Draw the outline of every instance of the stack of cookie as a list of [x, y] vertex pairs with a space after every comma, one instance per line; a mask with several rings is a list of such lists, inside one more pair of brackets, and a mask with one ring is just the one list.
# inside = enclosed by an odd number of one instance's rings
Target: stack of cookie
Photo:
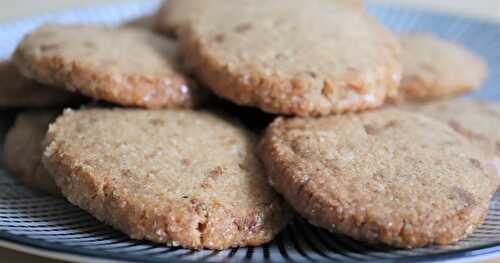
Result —
[[[500, 167], [500, 107], [492, 103], [457, 100], [429, 101], [459, 95], [479, 88], [487, 75], [487, 68], [482, 60], [463, 48], [425, 34], [408, 34], [398, 38], [365, 11], [360, 0], [290, 0], [286, 2], [267, 0], [168, 0], [156, 14], [116, 28], [84, 25], [43, 25], [27, 35], [18, 46], [10, 62], [5, 62], [0, 69], [1, 92], [0, 107], [39, 108], [19, 114], [5, 141], [5, 160], [12, 172], [28, 185], [65, 198], [98, 218], [134, 238], [193, 249], [223, 249], [231, 247], [259, 245], [272, 240], [288, 223], [295, 212], [317, 226], [361, 240], [406, 248], [449, 243], [463, 238], [484, 221], [492, 195], [498, 187], [497, 171]], [[62, 113], [57, 107], [72, 106]]]

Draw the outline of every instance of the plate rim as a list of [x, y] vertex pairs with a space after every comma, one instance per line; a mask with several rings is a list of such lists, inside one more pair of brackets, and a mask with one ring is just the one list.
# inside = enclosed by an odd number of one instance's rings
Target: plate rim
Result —
[[[9, 249], [28, 254], [59, 260], [71, 260], [75, 262], [104, 262], [108, 263], [121, 262], [144, 262], [144, 256], [126, 254], [122, 256], [121, 255], [69, 246], [63, 244], [57, 245], [57, 241], [49, 243], [42, 240], [31, 238], [24, 235], [10, 233], [6, 230], [0, 230], [0, 247]], [[458, 261], [459, 260], [474, 260], [484, 257], [492, 257], [496, 254], [500, 260], [500, 241], [489, 244], [476, 246], [428, 255], [409, 256], [393, 259], [385, 259], [369, 261], [375, 263], [426, 262]], [[49, 19], [52, 17], [59, 17], [69, 13], [83, 13], [90, 10], [103, 9], [117, 9], [132, 5], [140, 5], [138, 1], [126, 1], [122, 2], [114, 2], [105, 4], [91, 5], [79, 8], [71, 7], [61, 9], [53, 11], [45, 12], [39, 14], [7, 19], [0, 21], [0, 26], [7, 27], [28, 21]], [[443, 16], [463, 19], [467, 22], [496, 27], [500, 29], [500, 24], [492, 19], [482, 18], [459, 14], [417, 6], [383, 3], [377, 4], [367, 0], [367, 6], [369, 9], [376, 8], [381, 8], [385, 10], [399, 10], [408, 12], [413, 11], [428, 15]], [[173, 262], [190, 263], [195, 261], [176, 258], [150, 258], [147, 262]], [[142, 2], [141, 4], [155, 5], [161, 2], [157, 0], [153, 0], [146, 2]], [[326, 259], [314, 260], [317, 262], [332, 262]]]
[[109, 259], [105, 259], [90, 257], [74, 254], [62, 252], [57, 252], [36, 247], [28, 245], [21, 244], [16, 242], [0, 239], [0, 247], [6, 249], [29, 255], [32, 255], [48, 259], [62, 260], [80, 263], [89, 263], [93, 262], [98, 263], [111, 263], [120, 262], [115, 260]]
[[[0, 230], [0, 246], [35, 255], [57, 259], [66, 260], [70, 257], [76, 259], [80, 262], [128, 262], [133, 263], [144, 262], [144, 256], [126, 255], [121, 256], [104, 252], [87, 250], [76, 247], [70, 247], [63, 244], [57, 247], [56, 243], [47, 243], [42, 240], [38, 240], [21, 235], [11, 234], [4, 230]], [[425, 255], [411, 256], [394, 259], [385, 259], [370, 261], [372, 263], [398, 263], [403, 262], [407, 263], [428, 262], [437, 262], [463, 260], [472, 260], [480, 257], [493, 256], [500, 253], [500, 242], [490, 244], [429, 255]], [[178, 262], [183, 263], [202, 262], [204, 261], [196, 261], [181, 259], [158, 258], [156, 259], [152, 258], [149, 262]], [[321, 260], [315, 260], [315, 262], [333, 262], [322, 258]]]

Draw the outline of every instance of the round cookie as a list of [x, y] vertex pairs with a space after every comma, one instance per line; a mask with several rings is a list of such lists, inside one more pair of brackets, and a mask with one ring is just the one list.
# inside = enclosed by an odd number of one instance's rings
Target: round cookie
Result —
[[309, 1], [295, 0], [287, 1], [286, 7], [279, 1], [266, 0], [257, 2], [249, 0], [239, 1], [225, 0], [206, 6], [205, 11], [179, 31], [179, 48], [186, 61], [204, 83], [218, 95], [240, 105], [256, 106], [267, 112], [305, 116], [314, 116], [373, 108], [381, 105], [387, 96], [395, 93], [398, 87], [401, 72], [399, 62], [399, 42], [372, 17], [356, 8], [331, 0], [315, 0]]
[[34, 81], [24, 77], [10, 61], [2, 61], [0, 64], [0, 108], [40, 107], [52, 107], [73, 105], [84, 101], [83, 97], [73, 93], [39, 84]]
[[[206, 1], [192, 0], [167, 0], [169, 1], [164, 1], [156, 17], [156, 29], [161, 32], [171, 35], [175, 35], [178, 30], [193, 20], [196, 20], [198, 16], [213, 5], [222, 3], [218, 1], [210, 0]], [[344, 3], [361, 9], [363, 8], [363, 4], [362, 0], [335, 0], [339, 3]], [[238, 1], [230, 2], [226, 1], [221, 4], [227, 5], [231, 5], [236, 10], [240, 10], [241, 6]]]
[[255, 137], [240, 126], [213, 113], [205, 112], [166, 110], [94, 110], [68, 111], [51, 126], [47, 136], [48, 146], [44, 155], [44, 163], [55, 178], [57, 184], [68, 200], [135, 239], [146, 239], [154, 242], [189, 248], [224, 249], [230, 247], [257, 245], [270, 241], [288, 222], [289, 213], [283, 201], [268, 185], [261, 165], [254, 153]]
[[43, 143], [49, 124], [57, 118], [58, 113], [54, 111], [34, 111], [32, 112], [20, 113], [17, 117], [14, 125], [7, 134], [4, 144], [4, 156], [5, 162], [9, 170], [23, 182], [27, 186], [47, 192], [56, 195], [61, 195], [52, 177], [44, 167], [41, 160], [44, 149]]
[[415, 105], [405, 108], [418, 112], [445, 122], [453, 129], [467, 138], [474, 144], [480, 147], [486, 154], [492, 158], [500, 177], [500, 106], [494, 102], [463, 100], [465, 99], [457, 99], [453, 100], [442, 101], [419, 105]]
[[176, 42], [168, 39], [142, 28], [112, 28], [93, 26], [46, 25], [39, 28], [25, 37], [19, 45], [13, 57], [14, 61], [23, 74], [40, 82], [75, 91], [91, 97], [127, 106], [134, 106], [150, 108], [171, 107], [191, 107], [197, 104], [204, 96], [196, 86], [179, 71], [176, 59]]
[[461, 239], [482, 223], [487, 213], [491, 197], [497, 187], [492, 185], [495, 170], [484, 161], [482, 153], [464, 138], [447, 126], [435, 120], [416, 114], [395, 110], [381, 110], [366, 113], [327, 117], [316, 119], [292, 119], [278, 118], [268, 129], [260, 147], [260, 156], [265, 166], [271, 185], [303, 216], [312, 223], [330, 230], [348, 235], [356, 239], [372, 242], [381, 242], [394, 247], [414, 248], [432, 244], [445, 244]]
[[407, 34], [400, 37], [402, 48], [401, 62], [403, 67], [403, 75], [399, 95], [394, 101], [415, 100], [422, 100], [433, 99], [443, 97], [448, 97], [465, 93], [479, 88], [487, 76], [488, 68], [484, 61], [479, 57], [462, 47], [455, 44], [427, 34]]

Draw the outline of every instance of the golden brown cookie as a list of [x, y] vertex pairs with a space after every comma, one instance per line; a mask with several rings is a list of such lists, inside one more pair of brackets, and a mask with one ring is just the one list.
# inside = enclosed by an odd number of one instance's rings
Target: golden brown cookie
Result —
[[58, 185], [68, 200], [135, 239], [146, 239], [154, 242], [189, 248], [207, 248], [214, 249], [261, 244], [269, 241], [287, 224], [289, 215], [286, 205], [267, 183], [260, 163], [254, 154], [255, 140], [254, 136], [238, 125], [213, 113], [205, 112], [166, 110], [133, 110], [119, 109], [113, 110], [95, 109], [91, 110], [68, 111], [50, 127], [47, 137], [48, 145], [44, 157], [44, 164], [53, 174]]
[[74, 105], [84, 101], [83, 97], [74, 93], [54, 88], [40, 84], [23, 76], [10, 61], [0, 61], [0, 108], [11, 108], [34, 107], [52, 107]]
[[162, 37], [146, 29], [136, 28], [112, 28], [92, 26], [47, 25], [39, 28], [24, 38], [17, 48], [13, 59], [23, 74], [40, 82], [75, 91], [91, 97], [127, 106], [134, 106], [150, 108], [171, 107], [191, 107], [197, 104], [203, 96], [192, 82], [183, 75], [178, 69], [176, 58], [176, 45], [174, 41]]
[[[223, 5], [231, 4], [233, 8], [237, 8], [238, 0], [232, 3], [213, 1], [185, 0], [168, 0], [163, 2], [155, 21], [156, 29], [161, 32], [171, 35], [175, 35], [178, 30], [193, 20], [195, 20], [206, 10], [215, 4], [225, 4]], [[330, 0], [339, 3], [350, 5], [362, 9], [363, 7], [363, 0]], [[236, 10], [240, 9], [233, 9]]]
[[300, 0], [287, 1], [286, 7], [279, 1], [268, 0], [260, 1], [234, 1], [230, 0], [218, 1], [203, 1], [207, 5], [202, 13], [184, 27], [179, 36], [179, 47], [187, 63], [194, 68], [196, 75], [217, 95], [240, 105], [255, 106], [267, 112], [305, 116], [314, 116], [373, 108], [381, 105], [387, 96], [396, 92], [401, 72], [399, 62], [399, 43], [376, 19], [349, 5], [341, 4], [337, 1], [323, 0], [304, 1]]
[[436, 102], [425, 104], [416, 104], [405, 108], [418, 112], [445, 122], [452, 128], [467, 138], [473, 143], [481, 148], [486, 154], [492, 158], [500, 177], [500, 106], [494, 102], [466, 100], [462, 99], [449, 100]]
[[31, 112], [21, 113], [18, 115], [14, 125], [7, 134], [4, 146], [4, 160], [9, 170], [25, 184], [30, 187], [37, 189], [56, 195], [61, 195], [53, 179], [41, 162], [42, 155], [44, 150], [43, 143], [49, 124], [57, 118], [59, 112], [53, 111], [33, 111]]
[[380, 242], [397, 247], [412, 248], [435, 244], [446, 244], [463, 238], [483, 222], [488, 210], [490, 199], [496, 188], [491, 182], [496, 180], [494, 168], [485, 161], [482, 152], [454, 130], [438, 121], [417, 114], [396, 110], [381, 110], [357, 114], [351, 114], [313, 119], [291, 119], [279, 118], [269, 127], [260, 147], [260, 156], [265, 166], [270, 183], [301, 215], [314, 224], [335, 232], [342, 233], [357, 239], [372, 242]]
[[426, 34], [407, 34], [402, 36], [401, 35], [403, 76], [401, 83], [400, 91], [396, 101], [413, 100], [424, 100], [454, 96], [478, 89], [487, 76], [488, 68], [484, 61], [479, 57], [462, 47], [442, 39]]

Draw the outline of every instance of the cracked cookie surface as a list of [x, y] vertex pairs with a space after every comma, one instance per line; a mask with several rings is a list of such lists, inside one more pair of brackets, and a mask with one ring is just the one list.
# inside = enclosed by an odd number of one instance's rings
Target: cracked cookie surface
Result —
[[171, 110], [128, 110], [122, 109], [108, 110], [90, 109], [77, 111], [68, 111], [50, 127], [47, 137], [48, 146], [44, 155], [44, 163], [54, 177], [63, 194], [72, 202], [135, 239], [146, 239], [154, 242], [189, 248], [225, 249], [231, 247], [262, 244], [269, 241], [287, 224], [289, 215], [286, 205], [267, 183], [262, 167], [254, 153], [255, 137], [237, 124], [214, 113]]
[[401, 71], [399, 61], [399, 43], [390, 32], [383, 28], [377, 20], [357, 8], [334, 1], [324, 0], [303, 1], [299, 0], [291, 0], [284, 6], [281, 2], [272, 0], [258, 1], [211, 1], [203, 3], [214, 2], [179, 31], [179, 48], [187, 63], [194, 71], [200, 80], [219, 96], [238, 104], [257, 107], [268, 112], [304, 116], [316, 116], [349, 111], [357, 111], [380, 106], [387, 96], [393, 95], [398, 90]]
[[471, 233], [485, 219], [492, 195], [497, 188], [491, 183], [495, 179], [494, 168], [485, 161], [483, 153], [450, 127], [430, 118], [416, 114], [391, 109], [357, 114], [326, 117], [317, 119], [279, 118], [269, 127], [260, 145], [259, 152], [271, 184], [303, 216], [313, 224], [365, 241], [380, 242], [397, 247], [413, 248], [433, 244], [447, 244], [462, 238]]

